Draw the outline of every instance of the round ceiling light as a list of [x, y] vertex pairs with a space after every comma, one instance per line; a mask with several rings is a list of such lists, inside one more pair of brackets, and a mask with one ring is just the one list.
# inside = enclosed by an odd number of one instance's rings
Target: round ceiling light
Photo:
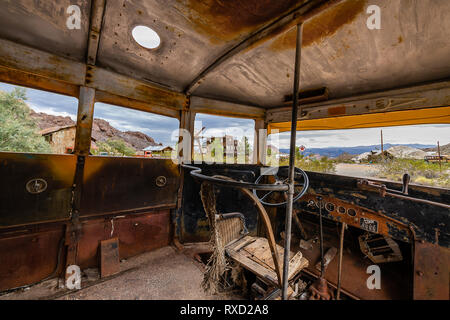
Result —
[[133, 39], [141, 46], [148, 49], [154, 49], [158, 47], [159, 47], [161, 41], [159, 35], [152, 29], [146, 26], [145, 26], [140, 25], [133, 28], [132, 33]]

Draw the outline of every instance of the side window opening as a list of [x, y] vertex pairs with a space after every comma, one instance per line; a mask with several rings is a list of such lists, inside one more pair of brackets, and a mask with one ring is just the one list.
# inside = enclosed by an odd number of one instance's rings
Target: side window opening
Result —
[[195, 119], [193, 140], [194, 150], [193, 152], [194, 162], [211, 162], [233, 164], [249, 164], [254, 163], [253, 158], [254, 132], [255, 121], [251, 119], [243, 119], [203, 114], [197, 114]]
[[99, 156], [130, 157], [139, 157], [163, 159], [170, 159], [174, 144], [171, 138], [172, 133], [179, 129], [179, 121], [176, 119], [150, 113], [102, 103], [96, 103], [94, 107], [94, 118], [92, 130], [92, 137], [91, 154]]
[[[378, 179], [401, 182], [404, 173], [408, 173], [411, 177], [411, 183], [439, 187], [450, 188], [450, 143], [449, 136], [450, 126], [446, 124], [437, 124], [435, 125], [418, 125], [376, 128], [337, 130], [305, 131], [298, 131], [296, 145], [296, 166], [308, 171], [327, 173], [356, 177]], [[269, 135], [267, 146], [267, 158], [278, 161], [271, 161], [282, 166], [289, 164], [289, 132]], [[437, 143], [441, 144], [438, 151]]]
[[0, 83], [0, 152], [46, 153], [49, 154], [67, 154], [69, 150], [73, 150], [75, 136], [78, 101], [76, 98], [28, 88], [2, 83]]

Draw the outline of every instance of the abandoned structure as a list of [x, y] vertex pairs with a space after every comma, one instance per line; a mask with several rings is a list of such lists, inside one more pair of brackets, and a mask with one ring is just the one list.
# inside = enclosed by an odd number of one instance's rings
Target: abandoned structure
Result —
[[144, 156], [149, 157], [159, 156], [163, 156], [165, 153], [169, 153], [173, 151], [173, 148], [169, 146], [149, 146], [143, 150], [144, 152]]
[[[315, 0], [243, 1], [148, 0], [34, 1], [0, 1], [0, 81], [75, 97], [79, 100], [73, 155], [0, 153], [0, 291], [22, 293], [16, 290], [55, 277], [70, 279], [76, 265], [82, 270], [99, 267], [103, 278], [121, 271], [118, 261], [173, 244], [197, 257], [208, 256], [203, 286], [223, 291], [231, 270], [239, 272], [247, 281], [235, 281], [236, 286], [247, 284], [250, 297], [260, 299], [449, 299], [450, 190], [410, 184], [406, 173], [402, 183], [309, 172], [294, 167], [293, 156], [297, 131], [361, 128], [419, 124], [450, 124], [450, 1]], [[192, 164], [193, 139], [182, 138], [178, 162], [166, 159], [100, 157], [90, 156], [93, 114], [96, 101], [177, 118], [183, 131], [193, 136], [196, 113], [255, 119], [254, 164]], [[266, 138], [273, 131], [291, 132], [290, 166], [276, 169], [265, 167]], [[151, 27], [159, 36], [160, 42], [149, 49], [138, 44], [131, 35], [136, 26]], [[368, 271], [374, 264], [381, 269], [381, 289], [367, 287]], [[188, 268], [188, 264], [172, 264], [168, 258], [164, 271]], [[377, 12], [381, 15], [381, 29], [372, 22]], [[169, 275], [157, 283], [169, 283]]]
[[[42, 130], [39, 133], [44, 136], [46, 140], [50, 145], [53, 153], [58, 154], [62, 154], [66, 153], [69, 154], [73, 152], [74, 148], [75, 139], [76, 131], [76, 125], [68, 125], [70, 126], [57, 127], [53, 127]], [[91, 143], [90, 150], [96, 149], [95, 138], [91, 137]]]

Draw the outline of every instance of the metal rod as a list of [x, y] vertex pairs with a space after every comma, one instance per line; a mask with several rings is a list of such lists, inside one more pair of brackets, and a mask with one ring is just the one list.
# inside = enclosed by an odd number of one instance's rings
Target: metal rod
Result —
[[340, 300], [341, 284], [342, 269], [343, 251], [344, 233], [346, 225], [347, 224], [343, 222], [341, 226], [340, 237], [339, 257], [338, 266], [338, 272], [337, 289], [336, 300]]
[[398, 194], [390, 192], [386, 192], [385, 195], [402, 199], [409, 200], [414, 202], [427, 204], [441, 207], [445, 208], [450, 209], [450, 205], [444, 204], [445, 203], [440, 203], [428, 200], [421, 199], [415, 198], [409, 196], [405, 196]]
[[285, 226], [285, 232], [284, 255], [283, 264], [282, 299], [286, 301], [287, 297], [289, 270], [290, 247], [291, 237], [292, 214], [293, 206], [294, 180], [295, 160], [295, 152], [296, 136], [297, 124], [298, 102], [298, 98], [300, 75], [301, 48], [302, 44], [302, 37], [303, 25], [298, 23], [297, 28], [295, 66], [294, 73], [293, 104], [291, 122], [290, 152], [289, 159], [289, 165], [288, 182], [289, 186], [287, 200]]
[[293, 217], [295, 222], [301, 233], [302, 237], [306, 240], [308, 239], [307, 234], [298, 216], [296, 211], [293, 211]]

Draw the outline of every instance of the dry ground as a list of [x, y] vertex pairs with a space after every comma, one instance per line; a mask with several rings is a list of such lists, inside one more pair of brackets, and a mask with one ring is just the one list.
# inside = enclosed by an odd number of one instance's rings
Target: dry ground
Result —
[[94, 276], [93, 281], [82, 281], [83, 289], [73, 292], [69, 292], [65, 289], [58, 289], [58, 279], [49, 280], [26, 290], [22, 290], [0, 296], [0, 300], [33, 299], [85, 300], [139, 300], [166, 299], [183, 300], [187, 299], [196, 300], [209, 300], [236, 299], [240, 297], [225, 294], [215, 295], [206, 294], [201, 287], [203, 274], [199, 264], [186, 254], [181, 253], [172, 247], [168, 246], [133, 257], [121, 263], [121, 274], [105, 281], [100, 280]]

